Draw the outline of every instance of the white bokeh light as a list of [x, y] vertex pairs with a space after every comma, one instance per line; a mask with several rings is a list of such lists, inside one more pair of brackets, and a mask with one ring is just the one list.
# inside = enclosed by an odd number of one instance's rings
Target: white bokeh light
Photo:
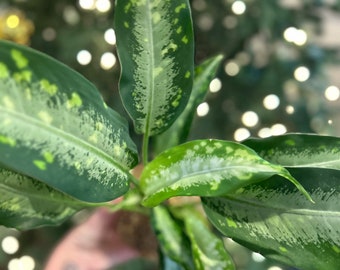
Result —
[[19, 241], [13, 236], [7, 236], [2, 240], [1, 245], [1, 246], [4, 252], [8, 254], [13, 254], [17, 252], [19, 248]]
[[245, 128], [241, 128], [237, 129], [234, 133], [234, 139], [237, 141], [242, 141], [246, 139], [251, 135], [249, 130]]
[[297, 81], [302, 82], [306, 81], [308, 80], [310, 76], [310, 72], [308, 68], [304, 66], [299, 66], [301, 67], [296, 68], [294, 72], [294, 76]]
[[263, 104], [266, 109], [271, 110], [275, 110], [280, 104], [280, 100], [278, 96], [274, 94], [269, 94], [271, 95], [267, 95], [263, 100]]
[[242, 115], [241, 120], [244, 125], [248, 127], [253, 127], [257, 125], [259, 120], [259, 118], [257, 114], [255, 112], [251, 111], [247, 111]]
[[87, 65], [91, 62], [92, 58], [92, 56], [90, 52], [86, 50], [82, 50], [78, 52], [77, 56], [77, 60], [79, 64], [83, 65]]
[[213, 93], [215, 93], [221, 90], [222, 86], [222, 83], [220, 79], [218, 78], [216, 78], [212, 80], [209, 85], [209, 91]]
[[110, 10], [111, 8], [111, 2], [108, 0], [97, 0], [95, 4], [96, 9], [100, 12], [104, 13]]
[[231, 8], [233, 13], [237, 15], [239, 15], [243, 14], [246, 10], [246, 4], [242, 1], [236, 1], [232, 4]]
[[272, 134], [271, 128], [265, 127], [261, 129], [260, 129], [258, 133], [258, 136], [261, 138], [267, 138], [273, 135]]
[[289, 105], [287, 106], [286, 107], [286, 113], [289, 114], [294, 114], [295, 110], [295, 108], [293, 106]]
[[271, 134], [275, 136], [280, 135], [282, 135], [286, 133], [287, 132], [287, 128], [282, 124], [278, 123], [276, 124], [274, 124], [271, 128]]
[[289, 27], [284, 31], [283, 35], [284, 39], [289, 42], [294, 43], [299, 46], [300, 46], [304, 45], [307, 41], [308, 37], [306, 32], [304, 30], [295, 28], [296, 27]]
[[95, 0], [79, 0], [79, 5], [82, 9], [87, 10], [94, 10], [95, 8]]
[[284, 270], [280, 267], [276, 266], [272, 266], [267, 269], [269, 270]]
[[101, 57], [100, 61], [100, 65], [102, 69], [107, 70], [111, 69], [116, 63], [117, 60], [115, 55], [114, 54], [110, 52], [105, 52]]
[[104, 34], [104, 38], [107, 43], [111, 45], [115, 45], [116, 43], [116, 35], [114, 29], [110, 28], [111, 29], [106, 30]]
[[230, 76], [235, 76], [239, 73], [240, 69], [239, 65], [235, 62], [234, 61], [230, 61], [226, 63], [224, 67], [225, 73]]
[[330, 101], [335, 101], [339, 99], [340, 95], [340, 91], [338, 87], [334, 86], [330, 86], [328, 87], [327, 87], [324, 94], [326, 99]]
[[199, 106], [198, 106], [196, 111], [198, 116], [201, 117], [202, 117], [206, 116], [209, 112], [210, 108], [208, 103], [206, 102], [201, 103]]

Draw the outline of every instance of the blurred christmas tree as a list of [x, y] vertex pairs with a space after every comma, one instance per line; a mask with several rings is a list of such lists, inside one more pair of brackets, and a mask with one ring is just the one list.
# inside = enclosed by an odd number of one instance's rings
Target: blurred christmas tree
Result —
[[[211, 137], [224, 139], [241, 140], [249, 136], [258, 136], [263, 137], [290, 132], [313, 132], [340, 135], [339, 109], [340, 83], [337, 77], [340, 42], [338, 31], [340, 2], [335, 0], [274, 0], [270, 1], [252, 0], [191, 0], [196, 36], [196, 59], [197, 63], [210, 56], [220, 53], [226, 56], [217, 76], [210, 84], [210, 91], [206, 101], [197, 108], [197, 116], [191, 138]], [[50, 55], [77, 70], [98, 86], [108, 104], [126, 116], [120, 101], [117, 86], [119, 75], [119, 67], [116, 56], [113, 20], [114, 1], [106, 0], [63, 0], [55, 1], [33, 0], [0, 0], [0, 38], [26, 44]]]

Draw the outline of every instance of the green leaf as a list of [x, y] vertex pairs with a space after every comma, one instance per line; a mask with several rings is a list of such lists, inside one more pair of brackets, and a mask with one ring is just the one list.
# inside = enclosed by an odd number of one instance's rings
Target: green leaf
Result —
[[193, 81], [194, 52], [192, 24], [189, 1], [185, 0], [174, 1], [170, 0], [117, 0], [115, 12], [115, 27], [117, 38], [117, 48], [122, 70], [120, 82], [120, 92], [124, 105], [134, 122], [136, 132], [147, 134], [147, 137], [161, 133], [170, 126], [184, 109], [190, 95]]
[[270, 258], [301, 269], [316, 270], [339, 270], [340, 259], [340, 172], [332, 169], [302, 168], [293, 168], [289, 170], [294, 177], [298, 179], [315, 200], [314, 204], [309, 202], [288, 182], [280, 177], [276, 176], [268, 180], [245, 187], [239, 194], [231, 194], [223, 197], [209, 198], [202, 198], [203, 205], [210, 220], [222, 233], [243, 245]]
[[153, 209], [152, 220], [153, 227], [159, 242], [162, 253], [167, 257], [183, 266], [184, 268], [189, 270], [193, 269], [193, 264], [190, 246], [189, 241], [183, 232], [180, 225], [178, 223], [170, 214], [166, 208], [162, 206], [158, 206]]
[[287, 170], [280, 166], [271, 164], [261, 158], [251, 149], [243, 145], [232, 142], [217, 140], [199, 140], [183, 144], [165, 151], [146, 166], [141, 176], [140, 186], [145, 195], [143, 202], [144, 206], [154, 206], [171, 197], [178, 196], [219, 196], [224, 194], [237, 192], [237, 190], [247, 185], [264, 180], [275, 174], [279, 174], [294, 183], [300, 190], [304, 194], [308, 197], [302, 186], [289, 174]]
[[136, 147], [130, 138], [126, 121], [105, 105], [99, 93], [92, 84], [79, 74], [47, 56], [34, 51], [28, 48], [0, 40], [0, 163], [14, 171], [30, 176], [74, 197], [84, 201], [95, 202], [109, 201], [122, 195], [128, 190], [130, 176], [129, 169], [135, 165], [137, 161]]
[[76, 200], [52, 188], [41, 182], [25, 176], [16, 173], [6, 169], [0, 168], [0, 223], [5, 226], [15, 228], [22, 230], [26, 230], [45, 225], [56, 225], [61, 223], [68, 218], [81, 209], [87, 207], [92, 207], [95, 205]]
[[339, 157], [340, 153], [340, 138], [336, 137], [325, 136], [309, 134], [287, 134], [289, 135], [276, 136], [263, 139], [248, 139], [242, 143], [253, 149], [263, 158], [273, 163], [288, 167], [310, 167], [325, 168], [340, 169], [340, 161]]
[[190, 239], [195, 266], [195, 269], [200, 270], [216, 270], [214, 269], [234, 270], [235, 268], [233, 262], [231, 258], [225, 249], [222, 240], [212, 233], [205, 223], [200, 215], [193, 209], [186, 208], [181, 210], [181, 215], [185, 225], [185, 231], [189, 238]]
[[222, 54], [208, 59], [205, 61], [195, 69], [195, 73], [193, 87], [188, 103], [185, 109], [180, 116], [168, 130], [156, 137], [155, 145], [156, 147], [156, 153], [159, 153], [169, 148], [173, 147], [186, 141], [190, 131], [191, 125], [195, 115], [197, 106], [203, 101], [209, 88], [209, 84], [214, 77], [221, 62], [223, 58]]

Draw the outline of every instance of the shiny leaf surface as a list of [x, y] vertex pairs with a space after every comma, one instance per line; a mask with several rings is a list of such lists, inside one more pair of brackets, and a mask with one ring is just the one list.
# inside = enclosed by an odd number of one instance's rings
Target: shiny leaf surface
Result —
[[286, 134], [288, 135], [276, 136], [264, 139], [248, 139], [242, 143], [253, 149], [262, 157], [270, 162], [289, 167], [310, 167], [325, 168], [340, 169], [340, 138], [336, 137], [324, 136], [309, 134]]
[[295, 168], [290, 170], [291, 174], [303, 185], [313, 198], [315, 203], [311, 203], [287, 181], [280, 177], [276, 176], [268, 180], [245, 187], [239, 194], [231, 194], [223, 197], [209, 198], [202, 198], [205, 210], [210, 220], [222, 233], [243, 245], [265, 256], [296, 267], [300, 269], [317, 270], [335, 270], [339, 268], [340, 260], [340, 172], [336, 170], [311, 168]]
[[209, 88], [210, 83], [214, 77], [221, 62], [223, 58], [222, 54], [206, 60], [202, 64], [195, 68], [195, 73], [193, 87], [188, 103], [185, 109], [179, 117], [170, 128], [163, 133], [156, 137], [156, 152], [159, 153], [167, 149], [183, 143], [187, 140], [191, 126], [193, 120], [196, 113], [196, 109], [199, 104], [203, 102], [204, 99]]
[[[190, 246], [189, 241], [183, 232], [181, 227], [164, 206], [158, 206], [153, 209], [152, 220], [153, 227], [159, 242], [161, 251], [165, 256], [165, 260], [167, 256], [172, 260], [184, 267], [183, 268], [188, 270], [193, 269], [193, 264]], [[169, 262], [164, 262], [168, 264], [167, 268], [170, 269], [174, 266], [176, 269], [176, 264], [172, 264], [170, 260]]]
[[195, 269], [200, 270], [213, 270], [217, 269], [226, 270], [234, 270], [235, 268], [231, 258], [225, 249], [222, 240], [212, 233], [205, 222], [203, 222], [202, 217], [197, 214], [194, 209], [188, 209], [182, 210], [181, 215], [185, 225], [185, 231], [189, 238], [190, 239], [193, 256], [194, 257]]
[[146, 166], [141, 176], [140, 184], [145, 196], [143, 203], [146, 206], [154, 206], [167, 199], [174, 196], [217, 196], [237, 192], [238, 189], [253, 183], [262, 181], [276, 174], [281, 175], [291, 181], [308, 197], [308, 195], [290, 174], [287, 170], [280, 166], [271, 164], [261, 158], [251, 149], [243, 145], [232, 142], [216, 140], [199, 140], [183, 144], [165, 151]]
[[95, 205], [76, 200], [52, 188], [41, 182], [0, 167], [0, 220], [2, 225], [22, 230], [26, 230], [45, 225], [55, 225], [59, 224], [71, 216], [82, 208], [94, 206]]
[[127, 124], [125, 120], [105, 105], [99, 93], [92, 84], [79, 74], [47, 56], [25, 47], [6, 42], [0, 40], [0, 163], [14, 171], [27, 175], [43, 182], [78, 199], [91, 202], [101, 202], [111, 200], [125, 193], [128, 189], [130, 175], [127, 171], [137, 163], [136, 147], [129, 137]]
[[168, 0], [117, 0], [115, 15], [115, 27], [117, 38], [117, 48], [122, 70], [120, 82], [120, 92], [124, 105], [134, 122], [136, 132], [151, 135], [159, 134], [170, 126], [184, 109], [190, 95], [193, 81], [193, 59], [194, 54], [192, 25], [189, 1], [185, 0], [172, 1]]

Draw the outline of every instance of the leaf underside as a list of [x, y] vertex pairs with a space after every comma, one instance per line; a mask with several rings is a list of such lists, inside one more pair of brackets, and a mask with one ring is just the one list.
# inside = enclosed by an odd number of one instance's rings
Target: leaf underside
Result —
[[109, 201], [127, 192], [130, 175], [128, 170], [135, 165], [137, 161], [136, 147], [130, 138], [126, 121], [105, 105], [99, 93], [92, 84], [79, 74], [47, 56], [28, 48], [0, 40], [0, 164], [16, 172], [21, 173], [43, 182], [54, 188], [81, 200], [92, 202], [98, 202]]
[[340, 172], [336, 170], [311, 168], [291, 168], [290, 172], [306, 189], [314, 199], [314, 204], [305, 199], [295, 188], [282, 178], [274, 175], [270, 180], [244, 187], [239, 194], [233, 194], [222, 197], [210, 198], [202, 198], [203, 205], [210, 221], [224, 234], [243, 245], [270, 258], [302, 269], [317, 270], [337, 270], [340, 264]]
[[132, 0], [126, 1], [118, 0], [116, 5], [115, 20], [115, 29], [117, 37], [117, 49], [122, 69], [120, 83], [120, 92], [124, 105], [134, 122], [136, 133], [143, 133], [152, 136], [160, 133], [169, 127], [184, 109], [190, 95], [193, 81], [194, 52], [193, 43], [193, 34], [189, 0], [174, 1], [168, 0]]

